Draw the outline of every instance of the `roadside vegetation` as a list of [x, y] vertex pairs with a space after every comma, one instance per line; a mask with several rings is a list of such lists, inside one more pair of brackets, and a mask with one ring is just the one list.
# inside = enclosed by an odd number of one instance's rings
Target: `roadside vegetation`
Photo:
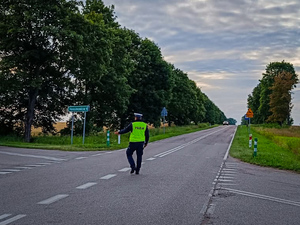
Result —
[[[11, 136], [0, 136], [0, 145], [14, 147], [30, 148], [49, 149], [57, 150], [74, 151], [90, 151], [109, 150], [113, 150], [125, 148], [128, 146], [129, 134], [121, 135], [121, 141], [118, 145], [118, 136], [111, 132], [110, 133], [110, 143], [107, 147], [107, 132], [100, 132], [96, 135], [90, 135], [85, 138], [85, 143], [82, 145], [83, 139], [82, 135], [74, 136], [73, 139], [73, 145], [71, 145], [71, 139], [70, 135], [62, 136], [36, 136], [32, 138], [32, 142], [29, 143], [24, 141], [23, 137]], [[202, 123], [197, 125], [179, 126], [166, 127], [154, 128], [149, 129], [150, 135], [150, 142], [168, 138], [171, 137], [202, 130], [207, 129], [218, 126], [217, 124], [212, 126], [208, 123]]]
[[[300, 127], [283, 127], [268, 125], [267, 126], [253, 125], [251, 127], [251, 131], [253, 139], [252, 146], [253, 147], [249, 148], [249, 130], [247, 126], [242, 125], [238, 127], [230, 152], [230, 155], [243, 161], [246, 162], [262, 166], [274, 167], [280, 169], [291, 170], [300, 173]], [[258, 138], [257, 151], [257, 156], [255, 157], [253, 156], [254, 148], [254, 138]]]

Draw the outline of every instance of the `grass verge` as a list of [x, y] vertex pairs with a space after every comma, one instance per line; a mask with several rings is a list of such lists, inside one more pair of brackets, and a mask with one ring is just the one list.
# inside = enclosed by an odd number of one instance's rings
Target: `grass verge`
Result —
[[[107, 133], [102, 132], [95, 136], [89, 136], [85, 137], [84, 144], [82, 144], [83, 140], [82, 136], [73, 136], [73, 145], [71, 145], [71, 136], [37, 136], [32, 138], [32, 142], [28, 143], [24, 142], [22, 138], [18, 137], [8, 136], [0, 137], [0, 145], [4, 146], [25, 148], [46, 149], [53, 150], [76, 151], [89, 151], [110, 150], [114, 150], [118, 149], [127, 148], [129, 140], [129, 134], [121, 135], [121, 142], [122, 143], [118, 144], [118, 136], [111, 132], [110, 135], [110, 144], [108, 148], [107, 144]], [[206, 123], [201, 124], [185, 126], [175, 127], [171, 127], [159, 128], [149, 129], [150, 135], [150, 142], [156, 141], [164, 139], [171, 137], [207, 129], [218, 126], [218, 125], [211, 126]]]
[[297, 145], [299, 138], [295, 137], [291, 137], [277, 136], [270, 133], [266, 133], [262, 132], [260, 128], [251, 128], [251, 132], [254, 140], [254, 138], [258, 138], [257, 152], [257, 156], [253, 158], [253, 153], [254, 141], [251, 148], [249, 148], [249, 135], [248, 130], [246, 126], [238, 126], [237, 131], [230, 150], [230, 155], [235, 158], [237, 158], [245, 162], [263, 166], [274, 167], [274, 168], [290, 170], [300, 173], [300, 152], [293, 150], [293, 148], [300, 145]]

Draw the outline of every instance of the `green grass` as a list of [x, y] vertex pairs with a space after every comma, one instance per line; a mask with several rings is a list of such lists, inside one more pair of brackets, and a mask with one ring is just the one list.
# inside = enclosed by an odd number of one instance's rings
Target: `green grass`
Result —
[[230, 155], [243, 161], [246, 162], [258, 165], [272, 167], [280, 169], [292, 170], [300, 173], [300, 153], [299, 149], [300, 143], [300, 138], [296, 137], [277, 136], [270, 132], [266, 132], [258, 127], [252, 127], [251, 131], [253, 138], [258, 138], [257, 152], [257, 156], [253, 158], [253, 154], [254, 140], [251, 148], [249, 148], [249, 135], [248, 130], [246, 126], [238, 126], [236, 134], [230, 150]]
[[[32, 143], [25, 143], [21, 137], [16, 137], [10, 136], [0, 137], [0, 145], [14, 147], [30, 148], [47, 149], [53, 150], [76, 151], [90, 151], [109, 150], [113, 150], [125, 148], [128, 146], [129, 138], [129, 134], [121, 135], [121, 142], [122, 143], [118, 144], [118, 136], [111, 132], [110, 135], [110, 144], [108, 148], [107, 143], [107, 138], [106, 133], [102, 132], [95, 136], [86, 136], [84, 146], [82, 143], [83, 139], [82, 136], [73, 136], [73, 145], [71, 145], [71, 136], [36, 136], [32, 138]], [[218, 126], [219, 125], [210, 126], [206, 123], [202, 124], [176, 127], [165, 127], [165, 133], [163, 128], [159, 128], [149, 129], [150, 135], [150, 142], [184, 134], [198, 131]]]

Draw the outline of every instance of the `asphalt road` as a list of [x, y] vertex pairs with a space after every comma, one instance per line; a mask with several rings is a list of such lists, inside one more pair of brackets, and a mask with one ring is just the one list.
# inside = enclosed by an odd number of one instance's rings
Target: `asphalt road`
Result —
[[133, 225], [138, 224], [291, 224], [299, 224], [300, 198], [300, 175], [296, 174], [252, 166], [232, 159], [224, 160], [235, 130], [235, 126], [224, 126], [151, 143], [145, 150], [140, 175], [129, 175], [130, 171], [124, 150], [108, 152], [70, 152], [24, 149], [0, 147], [0, 225], [13, 224], [31, 225], [38, 224], [70, 224], [74, 225], [95, 224]]

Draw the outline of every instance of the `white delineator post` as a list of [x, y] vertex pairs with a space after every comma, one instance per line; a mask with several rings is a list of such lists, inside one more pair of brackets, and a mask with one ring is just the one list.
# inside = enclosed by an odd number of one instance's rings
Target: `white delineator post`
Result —
[[249, 148], [253, 147], [252, 146], [252, 134], [249, 134]]
[[121, 135], [119, 133], [118, 138], [118, 144], [120, 144], [121, 138], [120, 139]]

